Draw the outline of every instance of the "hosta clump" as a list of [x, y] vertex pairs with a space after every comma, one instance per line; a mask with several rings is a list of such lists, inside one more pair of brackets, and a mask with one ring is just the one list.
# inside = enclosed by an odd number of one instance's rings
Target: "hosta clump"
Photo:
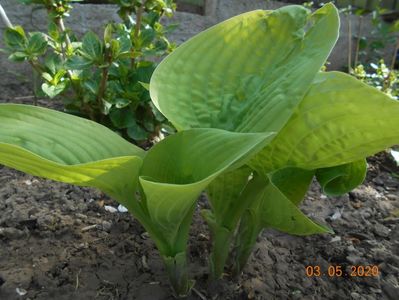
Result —
[[337, 195], [351, 190], [363, 181], [366, 170], [365, 157], [398, 142], [399, 104], [386, 95], [348, 75], [338, 72], [319, 72], [337, 39], [339, 23], [337, 10], [331, 3], [313, 13], [300, 6], [289, 6], [273, 11], [254, 11], [234, 17], [207, 30], [180, 46], [158, 66], [151, 79], [150, 90], [153, 102], [178, 130], [176, 134], [169, 136], [146, 152], [134, 146], [101, 125], [72, 116], [41, 108], [9, 104], [0, 105], [0, 162], [31, 174], [78, 185], [97, 187], [127, 207], [148, 232], [159, 250], [176, 296], [186, 296], [193, 284], [186, 272], [186, 251], [189, 228], [198, 195], [207, 189], [211, 208], [202, 212], [209, 226], [213, 239], [210, 267], [211, 276], [216, 279], [222, 275], [230, 249], [233, 272], [239, 273], [245, 264], [258, 234], [266, 226], [297, 235], [331, 232], [325, 225], [315, 223], [304, 215], [298, 207], [312, 179], [316, 177], [326, 194]]
[[[241, 270], [260, 231], [266, 227], [271, 227], [293, 234], [303, 235], [329, 231], [326, 227], [312, 222], [297, 208], [314, 176], [319, 180], [325, 193], [335, 195], [347, 192], [362, 182], [366, 169], [365, 157], [398, 142], [397, 118], [399, 111], [399, 104], [389, 97], [345, 74], [338, 72], [319, 72], [337, 39], [339, 30], [339, 17], [336, 9], [331, 3], [312, 13], [301, 6], [289, 6], [273, 11], [253, 11], [228, 20], [198, 35], [178, 48], [159, 65], [152, 77], [150, 87], [151, 96], [158, 109], [181, 131], [197, 128], [218, 128], [234, 132], [246, 133], [275, 132], [275, 136], [270, 143], [255, 155], [243, 166], [220, 175], [207, 188], [211, 209], [203, 212], [213, 236], [213, 248], [210, 259], [211, 274], [219, 278], [223, 272], [229, 249], [226, 245], [233, 240], [233, 268], [237, 273]], [[234, 235], [239, 224], [238, 234]]]

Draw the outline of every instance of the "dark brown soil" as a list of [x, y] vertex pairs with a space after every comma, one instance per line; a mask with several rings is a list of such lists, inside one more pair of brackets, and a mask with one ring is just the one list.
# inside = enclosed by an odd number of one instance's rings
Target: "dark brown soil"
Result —
[[[34, 177], [0, 166], [0, 299], [172, 299], [168, 284], [160, 258], [152, 242], [137, 221], [127, 213], [105, 211], [106, 204], [117, 208], [117, 203], [100, 192], [89, 188], [80, 188]], [[396, 177], [399, 171], [385, 153], [370, 159], [369, 175], [365, 183], [354, 191], [339, 198], [322, 197], [318, 185], [314, 184], [301, 207], [308, 215], [331, 226], [337, 234], [305, 237], [296, 237], [266, 229], [259, 238], [253, 254], [241, 277], [235, 281], [226, 274], [224, 281], [207, 285], [207, 261], [209, 245], [209, 232], [197, 212], [207, 204], [204, 197], [200, 199], [192, 228], [189, 251], [190, 259], [190, 271], [196, 282], [195, 289], [189, 299], [394, 299], [399, 299], [399, 181]], [[350, 273], [352, 266], [378, 265], [380, 276], [307, 277], [305, 267], [318, 265], [325, 275], [331, 265], [340, 265], [345, 272]], [[32, 95], [28, 86], [5, 85], [1, 88], [0, 99], [10, 102], [31, 103], [31, 98], [19, 98]], [[43, 105], [48, 105], [46, 101], [38, 101]]]

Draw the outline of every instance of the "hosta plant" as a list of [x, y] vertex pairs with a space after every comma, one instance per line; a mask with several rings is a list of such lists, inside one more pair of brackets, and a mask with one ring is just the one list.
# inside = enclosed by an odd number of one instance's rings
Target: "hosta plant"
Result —
[[339, 18], [336, 8], [330, 3], [313, 13], [300, 6], [289, 6], [273, 11], [255, 11], [236, 16], [209, 29], [180, 46], [157, 67], [150, 82], [150, 91], [153, 103], [178, 129], [178, 133], [167, 137], [146, 152], [127, 142], [103, 126], [84, 119], [37, 107], [11, 104], [0, 104], [0, 163], [34, 175], [79, 185], [97, 187], [127, 207], [148, 232], [159, 250], [176, 296], [186, 296], [193, 284], [186, 272], [186, 251], [189, 229], [198, 195], [206, 189], [211, 209], [201, 212], [209, 225], [213, 240], [210, 264], [211, 278], [219, 278], [223, 274], [229, 251], [232, 250], [232, 270], [238, 273], [242, 270], [260, 231], [267, 226], [296, 235], [332, 232], [329, 228], [306, 217], [298, 207], [312, 179], [316, 177], [326, 194], [337, 195], [350, 191], [363, 181], [366, 170], [366, 157], [398, 142], [399, 104], [388, 96], [348, 75], [337, 72], [319, 73], [338, 36]]
[[[254, 11], [232, 18], [198, 35], [179, 47], [158, 66], [151, 79], [150, 90], [152, 100], [161, 112], [181, 131], [196, 128], [218, 128], [233, 132], [246, 133], [274, 132], [275, 136], [271, 142], [248, 161], [244, 166], [218, 176], [207, 188], [211, 209], [203, 212], [213, 236], [213, 245], [210, 261], [211, 272], [214, 277], [221, 277], [229, 249], [227, 245], [233, 240], [233, 269], [240, 272], [261, 229], [265, 227], [273, 227], [289, 233], [302, 235], [330, 231], [324, 226], [314, 223], [303, 215], [297, 207], [314, 176], [319, 180], [325, 193], [335, 195], [346, 192], [362, 182], [366, 171], [365, 157], [398, 142], [399, 133], [397, 129], [399, 103], [375, 89], [368, 86], [348, 75], [338, 72], [319, 72], [337, 39], [339, 30], [339, 17], [336, 9], [331, 3], [312, 13], [301, 6], [289, 6], [273, 11]], [[238, 235], [233, 237], [239, 223]]]

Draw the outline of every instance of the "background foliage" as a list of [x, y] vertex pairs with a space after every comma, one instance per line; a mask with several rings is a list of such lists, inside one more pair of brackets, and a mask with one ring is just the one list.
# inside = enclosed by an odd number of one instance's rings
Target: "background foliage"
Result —
[[45, 8], [48, 14], [48, 32], [26, 32], [19, 25], [5, 30], [4, 40], [9, 59], [18, 62], [28, 62], [40, 78], [40, 92], [48, 98], [53, 98], [60, 95], [64, 98], [65, 111], [99, 122], [117, 131], [124, 137], [137, 143], [141, 143], [157, 135], [163, 126], [168, 130], [172, 130], [165, 119], [151, 103], [148, 91], [148, 84], [157, 60], [174, 49], [174, 45], [169, 42], [165, 36], [174, 26], [166, 28], [159, 21], [164, 16], [171, 17], [175, 9], [174, 0], [113, 0], [117, 7], [121, 22], [105, 24], [102, 36], [90, 31], [82, 37], [78, 37], [64, 25], [64, 19], [68, 17], [72, 7], [71, 3], [80, 1], [62, 0], [19, 0], [25, 5], [37, 4]]

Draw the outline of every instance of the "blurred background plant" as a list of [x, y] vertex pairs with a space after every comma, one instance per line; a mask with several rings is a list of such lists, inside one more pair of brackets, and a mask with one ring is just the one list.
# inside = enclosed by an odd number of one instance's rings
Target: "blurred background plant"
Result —
[[[396, 69], [398, 65], [398, 50], [399, 42], [398, 38], [399, 28], [399, 2], [391, 0], [335, 0], [334, 3], [340, 8], [340, 12], [347, 16], [347, 29], [348, 43], [347, 64], [345, 70], [356, 77], [360, 80], [388, 94], [397, 100], [399, 95], [398, 86], [398, 73]], [[322, 6], [323, 1], [314, 0], [316, 1], [304, 2], [303, 5], [310, 8]], [[368, 18], [367, 22], [371, 22], [371, 31], [364, 29], [365, 22], [365, 18]], [[383, 60], [391, 56], [388, 64]], [[356, 16], [357, 22], [353, 22], [353, 16]], [[391, 55], [387, 55], [387, 52], [391, 52]]]
[[51, 98], [62, 96], [65, 111], [77, 115], [96, 121], [118, 132], [125, 138], [145, 147], [150, 140], [159, 135], [161, 130], [174, 131], [171, 126], [150, 101], [148, 86], [150, 78], [158, 60], [173, 50], [174, 45], [167, 40], [166, 35], [174, 26], [165, 27], [159, 22], [163, 16], [172, 17], [176, 7], [174, 0], [113, 0], [107, 1], [117, 5], [121, 21], [117, 23], [112, 22], [105, 24], [102, 36], [90, 31], [82, 37], [76, 36], [70, 28], [65, 27], [64, 20], [71, 12], [73, 2], [82, 2], [78, 0], [18, 0], [27, 5], [39, 5], [47, 11], [48, 21], [48, 28], [46, 32], [25, 32], [21, 26], [11, 26], [4, 31], [5, 52], [9, 54], [9, 59], [16, 62], [28, 62], [38, 76], [40, 84], [36, 89], [39, 95]]

